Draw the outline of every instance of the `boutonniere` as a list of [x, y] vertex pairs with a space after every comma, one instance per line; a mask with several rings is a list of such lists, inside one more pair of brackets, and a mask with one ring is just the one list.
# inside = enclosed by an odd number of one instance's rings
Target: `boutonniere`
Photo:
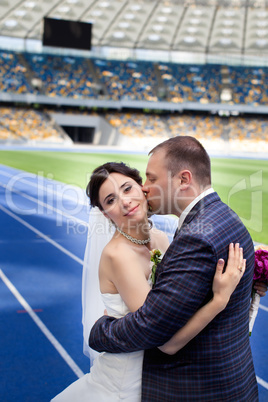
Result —
[[151, 258], [150, 258], [153, 263], [152, 268], [151, 275], [151, 279], [153, 286], [155, 283], [155, 276], [156, 268], [158, 264], [161, 260], [162, 258], [162, 254], [160, 250], [158, 249], [154, 249], [150, 251]]
[[[268, 249], [264, 246], [256, 246], [255, 249], [255, 262], [253, 280], [253, 285], [255, 281], [263, 282], [268, 284]], [[260, 296], [253, 288], [252, 293], [252, 297], [249, 314], [249, 335], [251, 336], [252, 331], [253, 327], [258, 311], [260, 300]]]

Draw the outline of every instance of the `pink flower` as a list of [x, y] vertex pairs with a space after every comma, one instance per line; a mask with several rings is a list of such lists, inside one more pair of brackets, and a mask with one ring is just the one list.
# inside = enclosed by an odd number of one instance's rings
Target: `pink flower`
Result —
[[253, 280], [256, 281], [256, 280], [267, 283], [268, 285], [268, 250], [260, 249], [259, 249], [255, 251], [255, 264]]
[[[255, 265], [254, 270], [253, 281], [257, 281], [262, 282], [268, 285], [268, 247], [260, 245], [255, 248]], [[252, 331], [254, 324], [258, 311], [260, 300], [260, 296], [253, 287], [252, 294], [252, 298], [249, 313], [249, 335], [251, 336]]]

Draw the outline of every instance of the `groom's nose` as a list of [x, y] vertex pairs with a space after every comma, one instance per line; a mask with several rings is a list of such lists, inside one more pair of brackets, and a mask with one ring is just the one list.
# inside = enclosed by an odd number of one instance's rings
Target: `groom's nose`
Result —
[[150, 190], [148, 185], [145, 183], [147, 183], [147, 179], [142, 187], [142, 190], [145, 194], [146, 197], [147, 195], [148, 194]]

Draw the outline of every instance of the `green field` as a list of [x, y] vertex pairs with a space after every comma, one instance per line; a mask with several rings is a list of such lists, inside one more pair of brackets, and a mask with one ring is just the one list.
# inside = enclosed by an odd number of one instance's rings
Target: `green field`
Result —
[[[253, 240], [262, 243], [268, 244], [268, 160], [212, 158], [212, 179], [213, 187], [219, 194], [223, 201], [227, 203], [241, 218], [247, 227], [252, 236]], [[139, 169], [144, 177], [144, 172], [148, 158], [146, 155], [134, 154], [80, 153], [33, 151], [0, 151], [0, 163], [30, 172], [39, 174], [68, 184], [75, 185], [85, 188], [87, 184], [90, 174], [95, 167], [107, 161], [123, 161]]]

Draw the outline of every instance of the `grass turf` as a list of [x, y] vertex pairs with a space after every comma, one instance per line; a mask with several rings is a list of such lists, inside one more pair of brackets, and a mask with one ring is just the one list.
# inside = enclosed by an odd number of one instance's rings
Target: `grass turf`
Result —
[[[245, 224], [251, 234], [253, 240], [262, 243], [268, 244], [268, 160], [249, 159], [217, 158], [212, 158], [212, 181], [213, 187], [219, 194], [222, 200], [226, 203], [238, 214]], [[141, 171], [143, 178], [148, 158], [147, 155], [136, 154], [96, 153], [84, 153], [37, 151], [0, 151], [0, 163], [57, 180], [68, 184], [75, 185], [85, 188], [92, 170], [97, 166], [108, 161], [123, 161], [135, 167]]]

